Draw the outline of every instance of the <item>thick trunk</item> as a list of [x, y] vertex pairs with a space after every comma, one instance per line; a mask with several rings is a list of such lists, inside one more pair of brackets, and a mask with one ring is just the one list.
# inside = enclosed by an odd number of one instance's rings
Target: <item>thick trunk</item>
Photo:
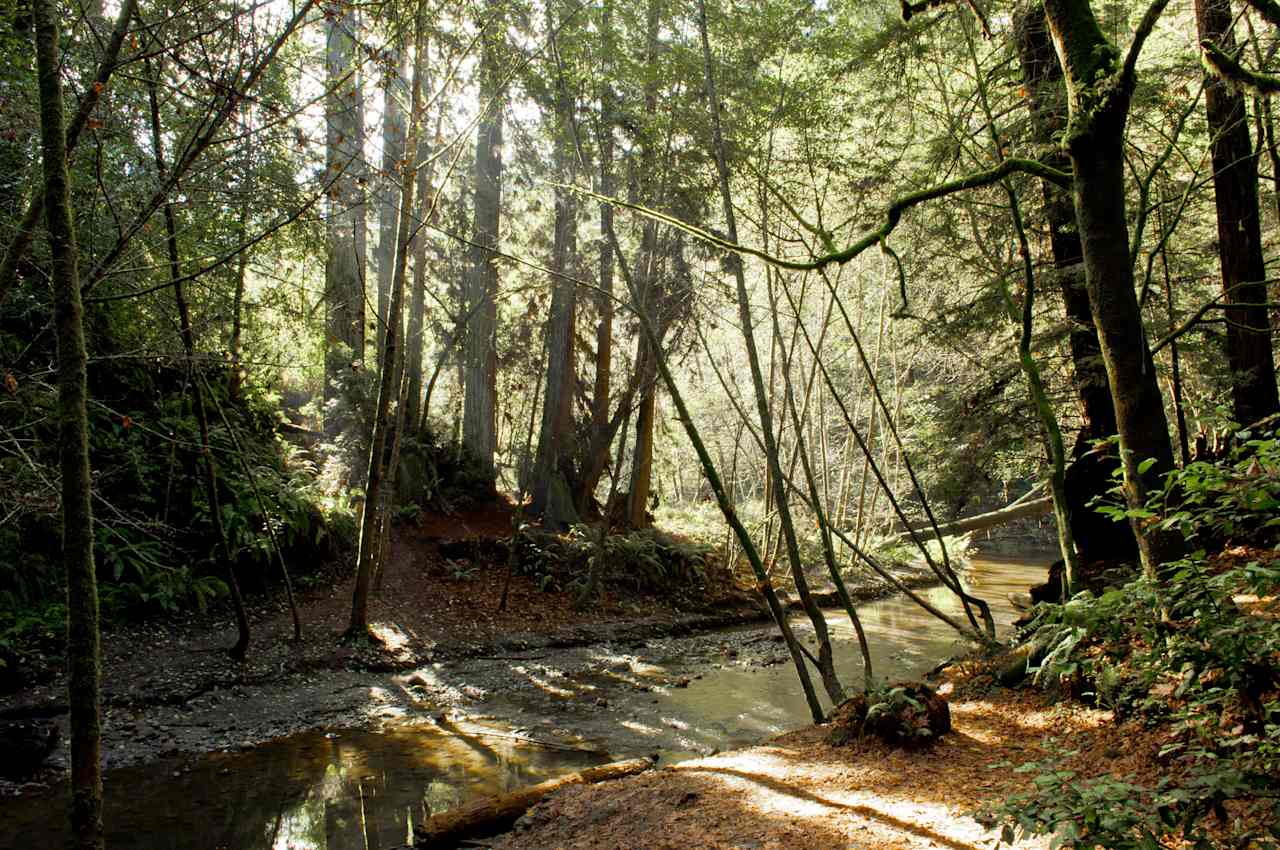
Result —
[[327, 343], [324, 398], [333, 398], [335, 381], [348, 374], [364, 357], [365, 337], [363, 252], [365, 224], [363, 192], [359, 184], [362, 175], [363, 101], [358, 64], [354, 60], [356, 35], [360, 23], [355, 12], [348, 12], [328, 20], [326, 36], [326, 179], [331, 182], [327, 219], [327, 252], [325, 274], [325, 295], [327, 310]]
[[[1212, 159], [1219, 249], [1226, 323], [1226, 353], [1231, 375], [1234, 416], [1245, 427], [1280, 410], [1271, 336], [1266, 279], [1260, 231], [1257, 164], [1251, 144], [1243, 95], [1230, 82], [1210, 74], [1205, 85], [1206, 119], [1212, 142]], [[1212, 41], [1229, 53], [1234, 53], [1233, 12], [1229, 0], [1196, 0], [1195, 6], [1200, 39]]]
[[[574, 357], [577, 290], [572, 273], [577, 250], [577, 196], [573, 191], [557, 187], [554, 191], [553, 246], [550, 269], [552, 293], [547, 342], [547, 380], [531, 491], [533, 513], [542, 517], [544, 528], [564, 528], [579, 520], [573, 497], [573, 458], [575, 451], [573, 401], [577, 383]], [[575, 99], [570, 93], [557, 62], [555, 96], [555, 164], [558, 182], [569, 184], [576, 183], [576, 161], [574, 117]], [[547, 15], [548, 32], [556, 32], [556, 22], [549, 5]], [[562, 36], [569, 35], [567, 25], [559, 29]]]
[[[1123, 539], [1118, 546], [1114, 523], [1096, 512], [1091, 503], [1111, 487], [1111, 474], [1119, 466], [1113, 457], [1088, 453], [1094, 442], [1116, 433], [1115, 414], [1085, 282], [1082, 247], [1070, 190], [1046, 180], [1041, 182], [1054, 268], [1060, 282], [1064, 313], [1068, 323], [1073, 385], [1079, 400], [1083, 420], [1063, 482], [1070, 519], [1070, 528], [1081, 564], [1137, 554], [1135, 545]], [[1042, 4], [1032, 1], [1018, 18], [1017, 41], [1023, 81], [1028, 94], [1033, 141], [1051, 152], [1043, 161], [1061, 171], [1071, 171], [1070, 159], [1055, 141], [1067, 125], [1066, 91], [1059, 61], [1048, 33]]]
[[632, 528], [646, 528], [650, 523], [648, 504], [652, 481], [653, 446], [656, 405], [656, 366], [653, 353], [646, 339], [641, 339], [638, 344], [637, 362], [640, 378], [640, 400], [637, 406], [634, 447], [626, 509], [627, 525]]
[[502, 184], [502, 165], [501, 152], [505, 106], [501, 66], [503, 19], [497, 0], [487, 0], [485, 7], [488, 17], [480, 62], [479, 107], [483, 114], [477, 126], [475, 168], [474, 218], [465, 303], [467, 320], [464, 349], [465, 377], [463, 423], [463, 442], [486, 469], [492, 473], [496, 448], [496, 342], [498, 277], [496, 264], [499, 236]]
[[[590, 437], [586, 453], [582, 461], [575, 501], [579, 513], [585, 513], [594, 496], [608, 461], [613, 432], [609, 427], [609, 413], [611, 392], [614, 306], [613, 299], [615, 259], [612, 242], [607, 235], [612, 232], [614, 219], [613, 204], [601, 202], [599, 210], [601, 233], [606, 235], [600, 242], [599, 265], [599, 288], [595, 299], [598, 316], [594, 365], [594, 381], [591, 402]], [[599, 154], [600, 158], [599, 188], [603, 196], [612, 197], [615, 192], [613, 118], [614, 103], [608, 83], [602, 86], [600, 98]], [[604, 0], [601, 11], [601, 51], [606, 80], [612, 60], [613, 41], [612, 18], [612, 0]]]
[[[1103, 35], [1088, 3], [1083, 0], [1045, 0], [1046, 15], [1066, 78], [1070, 117], [1066, 140], [1074, 174], [1073, 197], [1084, 262], [1086, 286], [1115, 410], [1127, 506], [1133, 511], [1144, 511], [1148, 493], [1159, 486], [1161, 477], [1173, 469], [1173, 456], [1164, 409], [1134, 287], [1125, 210], [1123, 141], [1132, 83], [1115, 77], [1121, 75], [1119, 57]], [[1157, 565], [1180, 556], [1184, 549], [1180, 537], [1134, 518], [1131, 522], [1145, 571], [1154, 578]]]
[[[1054, 267], [1061, 286], [1064, 314], [1070, 328], [1069, 341], [1073, 371], [1073, 385], [1081, 403], [1083, 417], [1082, 440], [1090, 442], [1116, 433], [1115, 416], [1085, 284], [1082, 247], [1070, 190], [1044, 179], [1041, 183]], [[1068, 156], [1055, 141], [1067, 125], [1067, 107], [1061, 69], [1046, 27], [1042, 4], [1033, 1], [1018, 19], [1017, 42], [1023, 82], [1028, 95], [1033, 142], [1051, 152], [1041, 161], [1059, 170], [1069, 172], [1071, 165]]]
[[548, 354], [547, 383], [531, 492], [533, 513], [542, 516], [544, 527], [564, 527], [578, 520], [571, 495], [569, 470], [572, 464], [573, 429], [572, 406], [575, 384], [574, 351], [574, 330], [576, 306], [576, 286], [564, 277], [575, 245], [576, 207], [569, 191], [557, 190], [555, 221], [555, 244], [552, 263], [553, 289], [547, 346]]
[[57, 348], [57, 418], [62, 510], [62, 551], [67, 587], [67, 630], [66, 653], [71, 745], [70, 814], [73, 847], [79, 850], [98, 850], [103, 847], [102, 806], [99, 613], [93, 553], [93, 525], [88, 444], [86, 355], [76, 240], [71, 208], [59, 56], [59, 11], [53, 0], [33, 0], [34, 35], [39, 86], [41, 143], [44, 184], [43, 201], [51, 253]]

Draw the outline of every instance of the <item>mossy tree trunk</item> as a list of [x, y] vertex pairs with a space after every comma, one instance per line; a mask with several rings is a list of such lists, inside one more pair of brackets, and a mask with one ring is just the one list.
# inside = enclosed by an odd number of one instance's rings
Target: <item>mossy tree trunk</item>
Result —
[[67, 636], [66, 655], [71, 736], [71, 845], [78, 850], [103, 848], [100, 691], [101, 674], [98, 600], [94, 563], [87, 411], [87, 365], [75, 230], [71, 207], [58, 42], [60, 11], [52, 0], [32, 0], [39, 92], [44, 207], [51, 256], [57, 342], [58, 429], [62, 511], [62, 546], [67, 588]]
[[[1087, 0], [1044, 0], [1046, 19], [1064, 72], [1069, 113], [1066, 144], [1073, 171], [1073, 200], [1081, 243], [1087, 291], [1115, 410], [1127, 507], [1134, 511], [1144, 511], [1149, 493], [1160, 486], [1161, 477], [1173, 469], [1173, 456], [1163, 403], [1134, 287], [1125, 204], [1123, 136], [1134, 86], [1136, 55], [1164, 5], [1159, 2], [1147, 10], [1125, 62], [1106, 38]], [[1185, 549], [1180, 537], [1134, 517], [1131, 521], [1145, 572], [1154, 578], [1157, 565], [1180, 556]]]

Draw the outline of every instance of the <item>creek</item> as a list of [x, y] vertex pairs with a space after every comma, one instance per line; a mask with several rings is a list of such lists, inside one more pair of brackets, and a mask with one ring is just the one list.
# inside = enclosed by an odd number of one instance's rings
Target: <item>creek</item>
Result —
[[[158, 850], [384, 850], [410, 842], [414, 822], [483, 794], [499, 792], [616, 758], [649, 753], [667, 762], [747, 745], [811, 720], [787, 652], [773, 625], [759, 625], [694, 635], [440, 663], [401, 675], [368, 674], [333, 689], [367, 718], [362, 727], [322, 729], [213, 753], [174, 757], [109, 771], [105, 779], [107, 847]], [[871, 645], [875, 675], [884, 681], [916, 677], [965, 648], [954, 632], [902, 595], [858, 606]], [[0, 850], [66, 846], [64, 792], [0, 800]], [[1032, 556], [971, 559], [963, 579], [970, 590], [990, 603], [999, 629], [1006, 630], [1016, 615], [1006, 597], [1043, 579], [1051, 553]], [[844, 684], [856, 689], [862, 682], [861, 662], [850, 623], [842, 611], [826, 611]], [[949, 614], [960, 615], [959, 602], [942, 587], [920, 592]], [[812, 631], [802, 613], [792, 619], [801, 640], [812, 641]]]

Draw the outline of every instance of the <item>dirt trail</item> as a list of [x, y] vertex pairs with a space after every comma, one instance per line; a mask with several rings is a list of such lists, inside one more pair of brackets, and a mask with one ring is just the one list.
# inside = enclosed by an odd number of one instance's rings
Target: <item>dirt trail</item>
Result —
[[[939, 848], [946, 850], [975, 850], [993, 847], [999, 835], [970, 817], [985, 802], [1003, 800], [1030, 782], [1027, 776], [991, 765], [1006, 761], [1017, 764], [1043, 756], [1042, 741], [1048, 733], [1070, 736], [1074, 747], [1102, 746], [1153, 749], [1141, 736], [1117, 741], [1107, 713], [1066, 705], [1049, 706], [1035, 695], [1003, 691], [950, 704], [955, 728], [931, 749], [914, 752], [897, 751], [869, 738], [838, 747], [827, 744], [823, 727], [810, 727], [757, 746], [682, 763], [656, 772], [601, 785], [566, 789], [528, 813], [511, 833], [493, 841], [494, 850], [585, 850], [589, 848], [645, 847], [651, 850], [698, 848], [705, 850], [815, 850]], [[1047, 848], [1047, 839], [1000, 846]]]

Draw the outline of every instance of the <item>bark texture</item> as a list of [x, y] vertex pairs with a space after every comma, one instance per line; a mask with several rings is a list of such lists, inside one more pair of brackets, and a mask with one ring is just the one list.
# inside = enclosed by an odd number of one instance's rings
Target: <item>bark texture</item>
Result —
[[[1273, 354], [1267, 290], [1260, 229], [1257, 164], [1250, 139], [1244, 98], [1240, 91], [1220, 76], [1209, 74], [1204, 87], [1207, 124], [1211, 137], [1218, 240], [1226, 323], [1226, 356], [1230, 367], [1234, 417], [1244, 427], [1280, 411]], [[1195, 9], [1200, 39], [1212, 41], [1229, 54], [1236, 52], [1230, 0], [1196, 0]]]
[[44, 207], [50, 247], [57, 341], [58, 425], [62, 512], [62, 549], [67, 587], [67, 661], [71, 735], [70, 814], [73, 847], [79, 850], [97, 850], [103, 847], [101, 750], [99, 609], [94, 564], [87, 412], [87, 366], [76, 240], [71, 207], [58, 42], [60, 12], [53, 0], [32, 0], [39, 92]]
[[364, 130], [362, 84], [355, 57], [356, 36], [359, 30], [359, 19], [356, 12], [349, 10], [328, 19], [326, 34], [326, 176], [330, 184], [327, 223], [327, 250], [325, 277], [325, 294], [327, 309], [327, 347], [325, 373], [325, 398], [332, 398], [334, 381], [347, 374], [363, 361], [365, 341], [364, 281], [365, 277], [364, 249], [366, 228], [364, 194], [360, 184], [363, 177], [362, 142]]
[[466, 325], [464, 347], [464, 373], [463, 442], [485, 468], [492, 471], [497, 442], [496, 431], [496, 346], [498, 277], [496, 264], [499, 235], [502, 188], [502, 146], [505, 103], [501, 66], [505, 26], [499, 0], [487, 0], [485, 6], [486, 20], [479, 69], [479, 105], [482, 115], [477, 127], [474, 186], [474, 215], [470, 264], [465, 287]]
[[[1087, 291], [1115, 410], [1126, 501], [1130, 509], [1144, 509], [1148, 494], [1173, 467], [1173, 457], [1163, 403], [1134, 288], [1125, 205], [1123, 138], [1133, 87], [1133, 77], [1103, 33], [1087, 0], [1044, 0], [1046, 17], [1065, 77], [1069, 114], [1066, 140], [1073, 173], [1073, 201], [1081, 243]], [[1134, 519], [1132, 523], [1144, 569], [1154, 578], [1157, 565], [1182, 555], [1181, 537]]]

